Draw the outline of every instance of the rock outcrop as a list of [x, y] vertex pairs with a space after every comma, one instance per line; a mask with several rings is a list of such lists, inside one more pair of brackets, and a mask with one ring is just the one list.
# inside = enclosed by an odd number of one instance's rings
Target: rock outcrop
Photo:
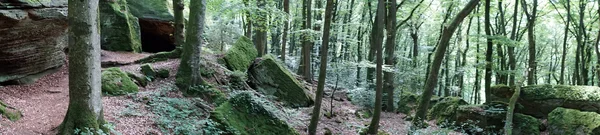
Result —
[[118, 51], [141, 52], [142, 48], [140, 35], [140, 29], [138, 21], [138, 18], [132, 15], [127, 5], [127, 1], [123, 0], [100, 0], [99, 5], [100, 16], [101, 34], [101, 45], [102, 49], [112, 51]]
[[101, 76], [102, 84], [102, 92], [111, 95], [121, 95], [130, 93], [134, 93], [138, 92], [139, 88], [138, 87], [134, 82], [128, 75], [128, 74], [122, 71], [117, 67], [112, 67], [114, 68], [109, 68], [102, 71], [102, 78]]
[[314, 103], [314, 99], [298, 80], [291, 75], [288, 70], [277, 63], [273, 55], [266, 55], [258, 60], [252, 65], [248, 71], [250, 83], [254, 85], [258, 91], [262, 92], [266, 95], [272, 95], [276, 97], [287, 105], [293, 107], [306, 107]]
[[255, 60], [258, 55], [258, 53], [251, 40], [245, 36], [241, 36], [234, 44], [226, 53], [224, 59], [226, 64], [228, 68], [229, 69], [233, 71], [239, 71], [246, 72], [251, 64]]
[[[531, 115], [540, 118], [546, 118], [550, 112], [559, 107], [574, 109], [583, 111], [587, 111], [600, 113], [600, 87], [592, 86], [580, 86], [558, 85], [532, 85], [523, 87], [521, 91], [521, 95], [517, 103], [523, 106], [523, 108], [517, 108], [515, 112]], [[507, 86], [502, 85], [498, 86], [494, 86], [492, 90], [494, 98], [493, 100], [501, 101], [505, 101], [514, 93], [513, 89]]]
[[13, 84], [33, 83], [38, 78], [50, 72], [45, 72], [61, 66], [65, 64], [65, 55], [64, 50], [68, 44], [66, 32], [68, 27], [67, 18], [67, 0], [10, 0], [8, 1], [0, 1], [0, 66], [0, 82], [7, 82]]
[[560, 107], [553, 110], [548, 116], [548, 130], [550, 133], [550, 135], [584, 135], [588, 134], [590, 135], [594, 132], [598, 132], [593, 130], [600, 127], [600, 114], [593, 112], [583, 112], [578, 110], [570, 109]]
[[230, 134], [253, 135], [299, 135], [299, 133], [286, 122], [285, 118], [279, 110], [270, 102], [256, 96], [251, 92], [246, 91], [244, 92], [240, 92], [234, 95], [226, 102], [217, 107], [212, 113], [211, 118], [225, 126], [224, 129], [227, 129]]
[[173, 22], [174, 18], [171, 7], [171, 0], [127, 0], [127, 4], [130, 11], [135, 17], [139, 18], [139, 22], [141, 34], [142, 44], [142, 50], [146, 52], [159, 52], [170, 51], [175, 49], [173, 33], [174, 33], [174, 29]]

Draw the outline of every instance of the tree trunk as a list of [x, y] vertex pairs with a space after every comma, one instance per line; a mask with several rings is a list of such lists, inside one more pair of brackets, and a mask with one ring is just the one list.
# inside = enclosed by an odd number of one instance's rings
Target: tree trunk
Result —
[[69, 43], [68, 60], [69, 64], [68, 68], [69, 72], [69, 106], [65, 117], [62, 123], [58, 128], [58, 134], [65, 134], [67, 135], [74, 134], [75, 129], [89, 129], [93, 132], [101, 130], [108, 131], [102, 126], [105, 122], [103, 117], [101, 85], [100, 46], [100, 36], [98, 24], [98, 1], [90, 0], [69, 0], [68, 5], [69, 6], [68, 19], [70, 26], [68, 33], [69, 39]]
[[[302, 42], [303, 46], [301, 52], [302, 50], [302, 61], [299, 68], [299, 75], [302, 75], [306, 81], [311, 82], [312, 78], [313, 78], [311, 70], [311, 57], [310, 52], [311, 54], [312, 40], [312, 34], [310, 33], [304, 32], [302, 38]], [[304, 21], [303, 28], [304, 30], [308, 30], [311, 29], [312, 22], [311, 21], [312, 16], [311, 11], [311, 0], [304, 0], [304, 8], [303, 15], [305, 19]]]
[[429, 101], [431, 98], [437, 82], [439, 70], [447, 48], [448, 48], [450, 39], [457, 28], [459, 26], [466, 16], [468, 16], [472, 10], [476, 7], [480, 0], [471, 0], [465, 6], [456, 16], [453, 20], [451, 24], [447, 25], [442, 32], [440, 41], [439, 45], [435, 51], [435, 55], [433, 61], [431, 65], [431, 70], [428, 78], [425, 84], [424, 93], [423, 91], [422, 97], [419, 101], [419, 104], [417, 110], [416, 116], [413, 120], [413, 122], [416, 126], [420, 127], [423, 125], [422, 121], [426, 118], [425, 115], [429, 106]]
[[205, 16], [206, 0], [196, 0], [190, 2], [190, 12], [186, 35], [186, 43], [183, 48], [183, 52], [180, 65], [176, 77], [176, 84], [184, 93], [188, 93], [188, 88], [195, 86], [206, 85], [202, 78], [200, 68], [201, 70], [201, 55], [202, 47], [204, 43], [203, 37]]
[[[388, 8], [387, 7], [388, 11], [386, 22], [387, 26], [386, 27], [387, 36], [386, 40], [385, 53], [386, 54], [385, 63], [387, 65], [392, 65], [393, 68], [395, 64], [396, 63], [394, 51], [397, 49], [395, 49], [396, 31], [395, 27], [396, 25], [396, 8]], [[393, 72], [385, 72], [384, 77], [384, 88], [387, 92], [387, 100], [386, 111], [391, 112], [395, 111], [394, 110], [394, 93], [395, 85], [394, 80], [395, 82], [395, 76]], [[388, 7], [395, 7], [396, 3], [396, 0], [388, 0]]]
[[[517, 100], [519, 99], [521, 88], [522, 85], [525, 80], [523, 79], [518, 82], [517, 83], [515, 87], [515, 91], [509, 101], [509, 104], [506, 116], [505, 124], [504, 129], [506, 135], [512, 135], [514, 110], [515, 110]], [[527, 76], [527, 70], [525, 73], [525, 76]]]
[[[286, 13], [285, 17], [286, 16], [284, 23], [284, 29], [282, 37], [281, 52], [281, 59], [283, 63], [285, 63], [286, 55], [286, 48], [288, 35], [290, 19], [291, 21], [292, 19], [291, 15], [290, 17], [289, 6], [289, 0], [284, 0], [284, 4], [283, 5], [285, 14]], [[292, 47], [291, 49], [293, 49]]]
[[485, 18], [484, 16], [485, 24], [485, 32], [488, 37], [487, 39], [486, 37], [487, 42], [485, 70], [485, 85], [484, 83], [485, 90], [485, 94], [486, 102], [490, 102], [491, 88], [490, 90], [491, 84], [491, 80], [493, 63], [492, 60], [493, 50], [493, 46], [492, 39], [488, 38], [492, 36], [491, 30], [490, 17], [490, 0], [486, 0], [485, 5]]
[[315, 135], [316, 133], [317, 128], [320, 115], [321, 105], [323, 97], [325, 81], [326, 77], [327, 59], [330, 32], [332, 13], [334, 3], [334, 0], [327, 0], [326, 8], [325, 13], [325, 19], [322, 39], [321, 56], [321, 61], [319, 73], [317, 89], [315, 102], [315, 106], [314, 106], [309, 127], [309, 135]]
[[175, 30], [174, 28], [175, 45], [179, 47], [181, 47], [183, 44], [185, 39], [184, 34], [184, 22], [183, 11], [185, 7], [183, 1], [184, 0], [173, 0], [173, 6], [175, 20], [174, 21]]
[[377, 134], [378, 132], [380, 118], [382, 107], [383, 79], [382, 65], [383, 63], [383, 49], [382, 44], [384, 35], [383, 32], [383, 27], [385, 24], [386, 10], [385, 0], [378, 0], [377, 8], [377, 12], [372, 31], [371, 38], [371, 47], [376, 49], [377, 60], [376, 73], [376, 92], [375, 105], [373, 117], [369, 125], [367, 133], [370, 134]]
[[537, 15], [537, 0], [533, 0], [533, 4], [532, 11], [530, 14], [527, 10], [527, 6], [523, 0], [522, 2], [523, 10], [527, 17], [528, 36], [528, 40], [529, 46], [528, 45], [529, 53], [529, 60], [528, 58], [529, 71], [527, 79], [528, 81], [528, 85], [532, 85], [536, 84], [537, 79], [536, 78], [536, 69], [537, 65], [536, 58], [536, 52], [534, 32], [536, 15]]
[[[256, 10], [256, 15], [253, 26], [255, 31], [256, 35], [254, 43], [256, 48], [258, 52], [258, 57], [259, 57], [263, 56], [266, 52], [267, 40], [267, 28], [268, 30], [267, 21], [267, 12], [264, 10]], [[264, 8], [266, 4], [266, 0], [256, 0], [258, 8]]]
[[246, 8], [245, 10], [246, 16], [246, 22], [245, 31], [244, 35], [249, 38], [252, 39], [253, 39], [252, 34], [252, 23], [253, 25], [252, 20], [252, 13], [250, 11], [249, 0], [243, 0], [243, 2]]
[[[509, 67], [509, 69], [511, 72], [509, 79], [509, 86], [514, 86], [515, 84], [515, 74], [512, 74], [516, 69], [516, 60], [514, 52], [515, 47], [513, 45], [509, 45], [511, 46], [508, 46]], [[513, 13], [512, 28], [511, 32], [510, 39], [514, 41], [516, 40], [516, 35], [518, 24], [517, 25], [517, 20], [518, 8], [519, 0], [515, 0], [514, 12]]]
[[[363, 34], [364, 36], [363, 30], [363, 26], [361, 25], [359, 25], [357, 36], [357, 41], [359, 41], [357, 45], [357, 63], [359, 63], [363, 61]], [[356, 86], [360, 86], [361, 82], [362, 84], [361, 73], [361, 69], [363, 69], [359, 66], [357, 66], [356, 81]], [[366, 16], [366, 8], [362, 8], [364, 9], [361, 16], [361, 21], [359, 22], [365, 22]]]

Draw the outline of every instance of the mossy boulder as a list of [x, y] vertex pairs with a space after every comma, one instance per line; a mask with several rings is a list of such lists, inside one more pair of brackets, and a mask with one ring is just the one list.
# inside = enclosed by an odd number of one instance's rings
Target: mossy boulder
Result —
[[419, 98], [419, 96], [411, 92], [402, 92], [400, 99], [397, 103], [397, 106], [396, 111], [401, 113], [408, 114], [409, 114], [411, 110], [412, 110], [417, 106], [417, 102]]
[[540, 129], [542, 125], [541, 121], [531, 116], [518, 113], [515, 113], [513, 116], [513, 135], [539, 135], [540, 133]]
[[15, 109], [10, 107], [6, 104], [1, 101], [0, 102], [0, 117], [4, 117], [8, 119], [13, 122], [19, 120], [22, 116], [21, 112]]
[[110, 95], [121, 95], [130, 93], [134, 93], [138, 92], [139, 88], [138, 87], [127, 74], [116, 67], [112, 67], [114, 68], [109, 68], [103, 71], [101, 81], [102, 79], [102, 92], [106, 93]]
[[251, 92], [245, 91], [233, 95], [229, 100], [218, 107], [212, 112], [211, 119], [220, 123], [225, 126], [224, 128], [233, 134], [248, 135], [299, 135], [299, 133], [286, 122], [281, 112], [270, 102], [264, 99], [262, 99], [256, 96]]
[[171, 5], [172, 1], [170, 0], [127, 0], [127, 4], [132, 14], [140, 18], [144, 18], [156, 20], [167, 21], [173, 21], [174, 17], [172, 7]]
[[266, 55], [258, 61], [252, 65], [248, 72], [249, 76], [249, 81], [255, 86], [257, 90], [267, 95], [272, 95], [276, 97], [287, 105], [293, 107], [306, 107], [311, 105], [314, 103], [314, 99], [298, 80], [285, 68], [278, 64], [275, 59], [272, 55]]
[[249, 38], [242, 36], [234, 43], [234, 44], [225, 54], [224, 58], [227, 68], [233, 71], [239, 70], [240, 71], [246, 72], [252, 63], [256, 58], [258, 55], [258, 53], [252, 42]]
[[[528, 86], [522, 87], [520, 97], [517, 103], [523, 105], [523, 108], [517, 108], [515, 111], [519, 113], [527, 114], [539, 118], [546, 118], [550, 112], [559, 107], [574, 109], [583, 111], [587, 111], [600, 113], [600, 87], [592, 86], [581, 86], [559, 85], [532, 85]], [[497, 86], [492, 88], [493, 96], [497, 98], [493, 100], [503, 101], [507, 100], [515, 90], [507, 86]]]
[[429, 120], [435, 120], [439, 123], [447, 121], [451, 121], [455, 119], [456, 112], [460, 105], [464, 105], [468, 104], [468, 103], [459, 97], [444, 97], [436, 104], [429, 110], [428, 115], [427, 115]]
[[141, 43], [140, 30], [139, 25], [138, 18], [132, 15], [129, 11], [126, 0], [100, 0], [99, 5], [100, 16], [101, 38], [101, 48], [105, 50], [118, 51], [141, 52]]
[[581, 135], [592, 134], [593, 130], [600, 127], [600, 114], [593, 112], [585, 112], [577, 110], [558, 107], [551, 112], [548, 116], [548, 130], [551, 135]]
[[137, 85], [138, 83], [138, 85], [143, 87], [147, 86], [149, 79], [142, 75], [137, 75], [133, 73], [129, 72], [126, 72], [127, 76], [133, 79]]
[[222, 91], [211, 86], [204, 86], [200, 85], [202, 86], [195, 86], [188, 88], [188, 89], [185, 94], [188, 96], [199, 97], [203, 99], [203, 100], [213, 104], [217, 106], [227, 101], [227, 97], [226, 96]]
[[156, 71], [157, 76], [161, 78], [168, 78], [170, 74], [169, 70], [165, 69], [159, 69], [157, 73]]
[[140, 69], [141, 73], [147, 77], [149, 77], [152, 81], [157, 75], [157, 74], [155, 70], [154, 70], [150, 64], [145, 64], [141, 66]]

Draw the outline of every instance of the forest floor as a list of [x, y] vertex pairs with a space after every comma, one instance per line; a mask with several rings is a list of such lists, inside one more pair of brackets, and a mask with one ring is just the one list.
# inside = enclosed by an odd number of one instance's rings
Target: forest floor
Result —
[[[56, 72], [43, 77], [33, 84], [23, 85], [0, 86], [0, 100], [22, 112], [23, 117], [15, 122], [0, 118], [0, 134], [4, 135], [39, 134], [56, 134], [55, 128], [60, 125], [66, 113], [68, 105], [68, 65], [62, 67]], [[178, 58], [165, 61], [152, 63], [154, 69], [168, 69], [171, 74], [167, 79], [159, 79], [150, 83], [145, 87], [140, 87], [139, 93], [121, 96], [103, 96], [104, 118], [114, 126], [114, 130], [122, 134], [171, 134], [169, 130], [161, 129], [156, 121], [159, 116], [153, 113], [147, 101], [139, 101], [140, 97], [150, 97], [162, 92], [166, 89], [174, 87], [175, 74], [179, 64]], [[320, 118], [319, 134], [324, 133], [326, 129], [330, 130], [335, 134], [356, 134], [370, 122], [371, 118], [361, 118], [358, 114], [361, 108], [350, 103], [343, 88], [334, 94], [333, 102], [335, 117], [328, 118], [324, 116]], [[403, 135], [409, 133], [410, 122], [405, 120], [406, 114], [383, 112], [381, 118], [380, 129], [393, 135]], [[291, 112], [296, 112], [297, 117], [289, 121], [301, 134], [305, 134], [309, 123], [312, 107], [294, 109], [288, 108]], [[117, 53], [103, 51], [102, 62], [110, 61], [120, 63], [130, 63], [138, 59], [148, 56], [147, 54]], [[331, 94], [332, 88], [328, 87], [325, 92], [325, 97], [322, 106], [322, 114], [330, 112]], [[139, 63], [119, 66], [123, 71], [139, 73]], [[167, 97], [186, 99], [178, 90], [166, 92]], [[431, 127], [420, 132], [434, 134], [441, 129], [430, 123]], [[222, 72], [217, 71], [216, 75], [209, 82], [217, 83], [224, 77], [219, 77]], [[313, 93], [316, 88], [316, 82], [310, 83], [304, 82]], [[459, 134], [454, 131], [449, 134]]]

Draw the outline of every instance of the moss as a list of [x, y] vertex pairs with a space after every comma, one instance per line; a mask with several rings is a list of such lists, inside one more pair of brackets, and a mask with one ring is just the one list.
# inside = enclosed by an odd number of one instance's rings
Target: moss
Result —
[[231, 85], [235, 88], [239, 89], [244, 88], [245, 84], [247, 80], [247, 74], [245, 72], [239, 71], [233, 71], [229, 76], [229, 80]]
[[128, 7], [129, 7], [132, 14], [139, 18], [145, 18], [158, 20], [165, 21], [173, 21], [174, 17], [171, 11], [170, 2], [167, 0], [128, 0], [127, 3]]
[[274, 95], [280, 100], [284, 101], [288, 106], [295, 107], [305, 107], [313, 104], [314, 100], [300, 82], [293, 77], [289, 71], [278, 64], [275, 59], [272, 55], [267, 55], [263, 57], [262, 56], [262, 60], [255, 64], [248, 72], [250, 76], [250, 81], [258, 87], [257, 90], [267, 95]]
[[13, 109], [12, 109], [7, 105], [0, 101], [0, 116], [5, 117], [11, 121], [14, 121], [12, 122], [19, 120], [22, 116], [21, 112], [17, 110]]
[[532, 86], [527, 86], [523, 88], [523, 97], [527, 97], [527, 99], [563, 99], [567, 100], [590, 101], [600, 101], [600, 87], [592, 86], [580, 86], [558, 85], [530, 85]]
[[252, 42], [249, 38], [242, 36], [234, 43], [233, 47], [228, 50], [225, 55], [224, 59], [228, 68], [229, 69], [233, 71], [237, 70], [246, 72], [254, 59], [258, 56], [258, 53]]
[[138, 92], [138, 87], [127, 74], [122, 71], [119, 68], [115, 67], [113, 68], [109, 68], [103, 71], [102, 74], [102, 91], [105, 93], [112, 95], [120, 95], [130, 93], [134, 93]]
[[163, 78], [168, 78], [170, 74], [169, 70], [165, 69], [158, 69], [160, 70], [156, 73], [158, 77]]
[[226, 102], [215, 109], [212, 113], [211, 118], [216, 121], [226, 126], [225, 128], [229, 129], [233, 134], [248, 135], [299, 135], [299, 133], [285, 122], [278, 113], [278, 109], [273, 106], [272, 103], [254, 96], [252, 92], [241, 92], [236, 94]]
[[[359, 135], [367, 135], [368, 128], [363, 128], [359, 131]], [[376, 135], [390, 135], [390, 134], [384, 131], [380, 130], [379, 130]]]
[[540, 127], [542, 124], [539, 120], [531, 116], [518, 113], [517, 112], [514, 116], [513, 121], [514, 121], [513, 130], [513, 134], [516, 135], [539, 135], [540, 133]]
[[144, 76], [139, 76], [135, 74], [130, 72], [126, 72], [127, 76], [133, 79], [138, 85], [143, 87], [147, 86], [148, 82], [148, 79]]
[[401, 113], [408, 114], [409, 114], [411, 110], [413, 110], [417, 103], [419, 96], [411, 92], [402, 92], [400, 99], [397, 103], [397, 106], [396, 111]]
[[150, 64], [145, 64], [140, 67], [141, 68], [140, 72], [141, 70], [141, 73], [152, 80], [155, 78], [157, 73], [156, 72], [152, 67]]
[[554, 110], [549, 114], [548, 119], [548, 129], [551, 135], [563, 135], [586, 134], [591, 134], [594, 129], [600, 127], [600, 114], [592, 112], [583, 112], [578, 110], [570, 109], [559, 107]]
[[223, 103], [227, 100], [226, 96], [221, 90], [214, 88], [210, 86], [193, 86], [195, 87], [190, 87], [186, 93], [185, 92], [186, 96], [191, 96], [200, 97], [204, 100], [210, 103], [212, 103], [216, 105], [219, 105]]
[[428, 113], [428, 119], [432, 120], [433, 119], [437, 120], [438, 124], [439, 123], [446, 121], [454, 121], [456, 118], [456, 112], [460, 105], [464, 105], [468, 104], [467, 102], [458, 97], [445, 97], [437, 103], [433, 107]]
[[152, 63], [161, 61], [165, 61], [169, 59], [173, 59], [178, 58], [181, 56], [181, 52], [182, 53], [180, 48], [176, 48], [175, 50], [168, 52], [160, 52], [149, 56], [135, 61], [135, 63]]
[[101, 41], [102, 49], [106, 50], [115, 51], [126, 51], [141, 52], [141, 41], [140, 28], [138, 18], [132, 15], [129, 11], [126, 0], [117, 0], [113, 1], [107, 0], [101, 0], [99, 3], [100, 18], [101, 36]]

